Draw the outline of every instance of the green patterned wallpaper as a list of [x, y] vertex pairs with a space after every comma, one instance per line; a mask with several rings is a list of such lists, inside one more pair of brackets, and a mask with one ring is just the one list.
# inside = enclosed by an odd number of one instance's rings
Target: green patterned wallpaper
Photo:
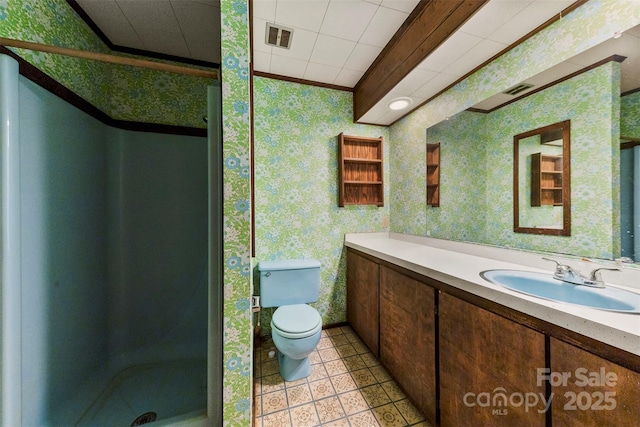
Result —
[[[338, 134], [344, 134], [384, 138], [384, 158], [388, 157], [389, 144], [387, 127], [353, 124], [352, 93], [257, 77], [254, 79], [255, 143], [255, 161], [256, 261], [278, 259], [311, 258], [321, 261], [321, 294], [318, 302], [313, 304], [321, 314], [325, 325], [346, 321], [346, 260], [343, 248], [344, 234], [350, 232], [373, 232], [386, 231], [382, 226], [383, 218], [389, 216], [389, 206], [354, 206], [338, 207]], [[263, 333], [268, 335], [272, 309], [263, 311], [262, 321]], [[388, 164], [384, 164], [385, 183], [390, 177]], [[389, 200], [389, 186], [385, 184], [385, 200]]]
[[[426, 208], [427, 227], [431, 232], [431, 236], [543, 251], [574, 254], [603, 258], [619, 257], [618, 227], [611, 199], [617, 197], [611, 178], [619, 162], [619, 151], [612, 150], [618, 138], [617, 120], [619, 108], [619, 88], [620, 83], [619, 63], [611, 62], [488, 114], [464, 112], [427, 130], [427, 142], [441, 142], [441, 208]], [[571, 160], [572, 236], [547, 236], [513, 233], [513, 135], [565, 120], [571, 120]]]
[[225, 426], [250, 426], [252, 421], [252, 380], [253, 376], [252, 353], [252, 330], [250, 298], [252, 294], [251, 260], [250, 253], [251, 242], [250, 175], [250, 119], [249, 115], [250, 89], [248, 76], [249, 56], [249, 33], [248, 0], [221, 0], [222, 43], [221, 48], [222, 57], [223, 133], [223, 174], [224, 196], [223, 207], [224, 225], [224, 293], [223, 308], [224, 318], [223, 333], [224, 337], [223, 350], [223, 414]]
[[[205, 128], [203, 118], [207, 113], [206, 87], [214, 82], [209, 79], [134, 67], [112, 64], [21, 49], [12, 49], [23, 58], [114, 119], [121, 120]], [[112, 53], [75, 12], [65, 0], [0, 0], [0, 36], [9, 38], [103, 53]]]
[[[390, 191], [391, 197], [391, 223], [392, 231], [426, 236], [427, 230], [439, 227], [441, 223], [432, 224], [427, 219], [427, 214], [431, 215], [431, 210], [425, 206], [424, 178], [425, 174], [425, 133], [427, 128], [499, 92], [610, 38], [615, 31], [624, 31], [640, 23], [640, 10], [636, 1], [616, 0], [591, 0], [585, 4], [481, 69], [440, 96], [393, 125], [390, 130], [390, 167], [392, 178]], [[510, 240], [512, 247], [530, 247], [538, 245], [526, 240], [521, 240], [523, 234], [508, 238], [507, 234], [514, 234], [507, 228], [502, 228], [498, 234], [491, 234], [488, 243], [502, 244]], [[605, 178], [615, 186], [619, 179], [615, 174], [615, 161], [609, 168], [614, 175]], [[457, 197], [460, 202], [469, 203], [471, 188]], [[544, 248], [551, 251], [566, 252], [565, 247], [551, 246]], [[617, 205], [616, 194], [605, 203]], [[616, 213], [612, 212], [613, 218], [606, 219], [606, 224], [614, 224]], [[492, 180], [498, 188], [502, 183]], [[589, 236], [584, 236], [585, 243], [590, 240]], [[475, 230], [470, 230], [467, 234], [473, 234]], [[609, 247], [616, 246], [614, 241]], [[470, 224], [479, 224], [476, 220]]]
[[215, 80], [181, 74], [161, 72], [147, 69], [116, 65], [110, 67], [108, 109], [110, 116], [115, 119], [201, 128], [207, 128], [203, 118], [207, 116], [207, 102], [206, 89], [208, 85], [216, 84]]

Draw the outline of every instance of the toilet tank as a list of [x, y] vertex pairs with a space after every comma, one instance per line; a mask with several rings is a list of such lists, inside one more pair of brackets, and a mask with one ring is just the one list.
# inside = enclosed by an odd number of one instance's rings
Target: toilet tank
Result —
[[260, 298], [262, 307], [277, 307], [285, 305], [309, 303], [317, 301], [319, 296], [320, 280], [320, 262], [316, 260], [299, 260], [285, 260], [263, 261], [258, 264], [258, 268], [260, 275]]

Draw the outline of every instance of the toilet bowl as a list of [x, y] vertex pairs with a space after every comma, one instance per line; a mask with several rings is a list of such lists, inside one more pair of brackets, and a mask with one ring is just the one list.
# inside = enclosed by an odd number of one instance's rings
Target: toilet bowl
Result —
[[263, 261], [259, 263], [261, 307], [277, 307], [271, 318], [272, 339], [278, 351], [278, 360], [281, 377], [287, 381], [294, 381], [310, 375], [311, 368], [308, 356], [319, 343], [322, 329], [322, 318], [316, 309], [306, 304], [318, 301], [320, 286], [320, 262], [315, 260], [298, 259], [300, 260], [283, 260]]
[[281, 375], [285, 381], [294, 381], [308, 376], [312, 372], [308, 356], [317, 346], [321, 337], [322, 325], [322, 319], [317, 310], [307, 304], [293, 304], [279, 307], [274, 313], [271, 321], [272, 337], [274, 344], [278, 350], [278, 359]]

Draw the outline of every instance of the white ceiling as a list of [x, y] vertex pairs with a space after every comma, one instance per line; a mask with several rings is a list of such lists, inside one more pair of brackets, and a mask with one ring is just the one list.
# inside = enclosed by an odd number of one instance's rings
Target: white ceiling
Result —
[[75, 0], [114, 45], [209, 62], [220, 63], [220, 0]]
[[[254, 70], [352, 88], [362, 76], [415, 7], [420, 0], [259, 0], [254, 0], [253, 15], [253, 30]], [[287, 49], [269, 46], [265, 42], [265, 31], [267, 22], [294, 29], [291, 48]]]
[[[353, 88], [420, 0], [253, 0], [253, 28], [254, 70], [278, 75]], [[491, 0], [420, 64], [358, 121], [365, 123], [391, 124], [410, 110], [392, 111], [387, 108], [388, 101], [402, 95], [412, 98], [414, 108], [572, 4], [576, 0]], [[219, 0], [75, 0], [113, 44], [187, 58], [220, 63]], [[294, 29], [290, 50], [265, 45], [265, 28], [267, 22]], [[577, 63], [564, 68], [575, 70]]]

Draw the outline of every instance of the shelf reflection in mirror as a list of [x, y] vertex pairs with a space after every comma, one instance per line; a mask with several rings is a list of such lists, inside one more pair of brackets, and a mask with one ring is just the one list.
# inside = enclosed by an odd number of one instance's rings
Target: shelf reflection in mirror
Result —
[[514, 208], [514, 231], [519, 233], [571, 236], [570, 205], [570, 121], [568, 120], [519, 134], [514, 136]]

